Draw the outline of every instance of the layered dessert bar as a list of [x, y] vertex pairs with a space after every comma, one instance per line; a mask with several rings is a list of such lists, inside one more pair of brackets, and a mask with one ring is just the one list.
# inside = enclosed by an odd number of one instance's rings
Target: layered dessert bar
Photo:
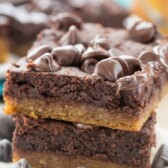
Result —
[[40, 119], [36, 120], [26, 117], [20, 116], [14, 117], [16, 128], [14, 133], [13, 142], [13, 160], [16, 161], [23, 157], [27, 159], [30, 164], [33, 168], [53, 168], [57, 167], [62, 168], [84, 168], [82, 167], [91, 168], [103, 168], [101, 167], [110, 168], [150, 168], [150, 155], [151, 147], [155, 145], [154, 125], [155, 123], [155, 115], [152, 115], [144, 125], [142, 129], [138, 132], [125, 131], [119, 130], [114, 130], [109, 128], [99, 127], [77, 123], [68, 122], [53, 120], [49, 119], [49, 120]]
[[[168, 80], [167, 67], [167, 43], [163, 37], [156, 31], [156, 27], [152, 23], [141, 21], [137, 23], [129, 30], [105, 28], [98, 24], [83, 23], [77, 18], [73, 16], [62, 15], [56, 21], [52, 29], [47, 29], [41, 32], [33, 46], [28, 53], [27, 57], [21, 59], [10, 67], [7, 73], [7, 80], [4, 91], [4, 98], [6, 103], [5, 110], [6, 114], [16, 115], [21, 113], [24, 115], [36, 118], [48, 118], [97, 125], [117, 129], [135, 131], [139, 131], [157, 105], [163, 95], [167, 93], [167, 84]], [[71, 22], [66, 19], [69, 17]]]
[[9, 28], [9, 21], [10, 23], [9, 19], [5, 18], [7, 17], [0, 16], [0, 63], [5, 63], [3, 62], [7, 61], [8, 57], [9, 47], [8, 41], [9, 31], [8, 32]]

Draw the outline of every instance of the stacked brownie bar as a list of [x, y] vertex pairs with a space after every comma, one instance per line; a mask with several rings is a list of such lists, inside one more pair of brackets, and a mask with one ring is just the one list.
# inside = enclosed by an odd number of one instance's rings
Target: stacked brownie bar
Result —
[[19, 60], [10, 67], [7, 73], [4, 94], [4, 98], [6, 103], [5, 110], [7, 114], [13, 115], [16, 126], [14, 133], [13, 144], [13, 160], [16, 161], [23, 157], [27, 159], [34, 168], [53, 168], [57, 167], [62, 168], [79, 168], [83, 167], [88, 168], [133, 168], [141, 167], [146, 168], [150, 167], [150, 155], [151, 147], [155, 145], [155, 135], [154, 131], [155, 117], [154, 110], [164, 94], [167, 94], [168, 72], [168, 44], [165, 38], [158, 33], [155, 26], [151, 23], [140, 20], [130, 19], [126, 25], [128, 29], [122, 29], [104, 28], [99, 24], [87, 23], [83, 23], [81, 19], [74, 15], [68, 14], [61, 14], [54, 19], [52, 23], [52, 28], [44, 30], [40, 33], [26, 57]]
[[[43, 29], [48, 27], [48, 22], [51, 17], [63, 12], [66, 12], [76, 14], [82, 17], [85, 21], [94, 22], [100, 22], [105, 25], [108, 26], [118, 27], [122, 27], [122, 21], [128, 16], [128, 12], [123, 9], [110, 0], [99, 0], [94, 1], [86, 0], [82, 2], [71, 0], [72, 1], [67, 0], [61, 1], [63, 0], [51, 0], [45, 2], [40, 0], [41, 1], [27, 0], [11, 0], [3, 1], [5, 0], [0, 0], [0, 16], [6, 17], [9, 22], [9, 27], [8, 32], [9, 36], [8, 41], [9, 47], [11, 52], [21, 56], [25, 56], [25, 55], [35, 39], [37, 34]], [[1, 27], [1, 17], [0, 20], [0, 35], [3, 30]], [[0, 44], [1, 47], [1, 41]]]

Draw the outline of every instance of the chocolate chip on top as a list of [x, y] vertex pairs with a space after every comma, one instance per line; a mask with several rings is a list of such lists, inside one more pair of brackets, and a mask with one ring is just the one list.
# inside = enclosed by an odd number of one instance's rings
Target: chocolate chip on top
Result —
[[117, 61], [111, 58], [107, 58], [109, 59], [105, 59], [101, 61], [97, 64], [95, 68], [94, 73], [95, 74], [109, 80], [113, 82], [114, 81], [115, 81], [119, 78], [123, 76], [123, 70], [121, 64]]
[[143, 64], [146, 64], [150, 62], [154, 62], [159, 61], [160, 57], [159, 55], [154, 53], [155, 52], [149, 51], [145, 51], [143, 52], [139, 55], [139, 59], [141, 60]]
[[41, 71], [44, 72], [53, 72], [58, 70], [59, 69], [60, 69], [59, 65], [53, 60], [53, 55], [49, 53], [45, 53], [47, 54], [44, 54], [40, 57], [35, 60], [32, 65], [30, 64], [34, 70], [41, 72]]
[[88, 47], [86, 51], [82, 54], [81, 58], [81, 62], [82, 62], [87, 59], [89, 58], [93, 58], [99, 61], [101, 60], [109, 57], [108, 51], [98, 46], [94, 48], [92, 47]]
[[153, 50], [156, 54], [160, 55], [161, 59], [163, 59], [163, 60], [167, 65], [168, 63], [168, 42], [166, 42], [168, 41], [164, 42], [159, 45], [154, 47]]
[[76, 15], [68, 13], [63, 13], [59, 14], [54, 18], [51, 19], [51, 24], [52, 26], [62, 30], [68, 30], [71, 25], [75, 25], [77, 28], [81, 28], [82, 22], [81, 18]]
[[93, 74], [94, 73], [94, 69], [96, 65], [98, 62], [96, 59], [90, 58], [88, 59], [86, 59], [83, 63], [81, 67], [81, 70], [89, 74]]
[[67, 33], [63, 35], [59, 41], [60, 44], [63, 45], [73, 45], [78, 43], [82, 43], [82, 39], [79, 34], [77, 27], [73, 25], [74, 26], [72, 26], [68, 29]]
[[110, 40], [106, 37], [102, 36], [97, 36], [90, 42], [92, 43], [90, 43], [92, 47], [97, 46], [98, 46], [98, 45], [107, 50], [109, 50], [111, 47], [110, 43], [111, 44]]
[[33, 61], [38, 58], [42, 55], [46, 53], [47, 53], [51, 52], [52, 48], [49, 46], [47, 45], [43, 45], [35, 49], [29, 51], [27, 56], [27, 60], [29, 61]]
[[152, 23], [144, 21], [139, 21], [141, 22], [137, 22], [129, 31], [129, 34], [131, 39], [136, 41], [139, 42], [143, 43], [147, 43], [151, 41], [155, 38], [156, 30], [155, 24], [154, 26]]
[[111, 80], [109, 81], [114, 81], [121, 77], [133, 74], [137, 71], [141, 70], [141, 61], [138, 59], [132, 56], [126, 55], [122, 55], [118, 57], [111, 57], [107, 59], [105, 59], [101, 61], [97, 64], [95, 68], [94, 73], [105, 78], [106, 79]]
[[73, 46], [74, 45], [61, 46], [54, 49], [52, 51], [53, 56], [57, 63], [62, 66], [76, 66], [74, 65], [78, 66], [80, 62], [80, 58], [82, 53], [84, 50], [84, 46], [82, 44], [78, 44]]

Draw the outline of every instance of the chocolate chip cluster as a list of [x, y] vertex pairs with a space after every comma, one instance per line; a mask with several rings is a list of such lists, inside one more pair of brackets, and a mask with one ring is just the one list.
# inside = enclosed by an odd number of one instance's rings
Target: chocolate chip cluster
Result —
[[[27, 56], [28, 68], [35, 71], [44, 72], [54, 72], [59, 70], [63, 67], [75, 66], [79, 68], [86, 73], [93, 75], [97, 75], [109, 80], [114, 81], [121, 77], [133, 74], [137, 71], [142, 70], [142, 63], [147, 64], [150, 62], [159, 62], [163, 64], [167, 69], [168, 51], [167, 43], [159, 46], [155, 47], [153, 51], [144, 52], [137, 58], [134, 56], [129, 55], [125, 55], [122, 51], [116, 48], [112, 48], [111, 44], [111, 40], [106, 36], [97, 36], [89, 42], [85, 39], [79, 30], [82, 29], [82, 23], [81, 19], [76, 16], [71, 14], [64, 13], [56, 16], [52, 21], [52, 26], [54, 29], [67, 31], [58, 39], [58, 43], [57, 47], [53, 48], [47, 45], [43, 45], [37, 48], [30, 50]], [[151, 23], [136, 19], [137, 20], [132, 20], [127, 23], [127, 27], [129, 31], [130, 38], [136, 41], [143, 43], [149, 42], [155, 38], [156, 30], [155, 26]]]

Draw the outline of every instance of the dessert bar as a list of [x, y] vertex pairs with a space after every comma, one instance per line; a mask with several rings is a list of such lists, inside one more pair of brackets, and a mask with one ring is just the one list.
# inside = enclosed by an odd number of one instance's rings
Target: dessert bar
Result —
[[101, 127], [97, 127], [89, 125], [53, 120], [49, 119], [49, 120], [40, 119], [36, 120], [27, 117], [21, 116], [14, 117], [16, 128], [14, 133], [13, 142], [13, 160], [16, 161], [23, 157], [26, 158], [33, 168], [48, 168], [46, 167], [55, 168], [55, 167], [64, 168], [84, 167], [91, 168], [100, 168], [104, 167], [109, 168], [136, 168], [138, 167], [149, 168], [150, 162], [150, 154], [151, 148], [155, 143], [154, 125], [155, 123], [155, 115], [153, 114], [148, 120], [143, 127], [139, 132], [124, 131]]
[[39, 35], [33, 46], [29, 51], [27, 57], [21, 59], [10, 67], [7, 73], [7, 80], [4, 91], [4, 98], [6, 102], [5, 112], [8, 114], [21, 114], [36, 118], [48, 118], [90, 124], [107, 127], [115, 129], [139, 131], [150, 116], [152, 111], [156, 108], [163, 95], [167, 94], [168, 70], [167, 60], [168, 46], [167, 42], [157, 31], [155, 26], [151, 23], [143, 21], [138, 21], [128, 30], [121, 29], [105, 28], [98, 24], [86, 23], [82, 23], [78, 17], [73, 15], [61, 14], [59, 18], [52, 25], [52, 29], [43, 30]]

